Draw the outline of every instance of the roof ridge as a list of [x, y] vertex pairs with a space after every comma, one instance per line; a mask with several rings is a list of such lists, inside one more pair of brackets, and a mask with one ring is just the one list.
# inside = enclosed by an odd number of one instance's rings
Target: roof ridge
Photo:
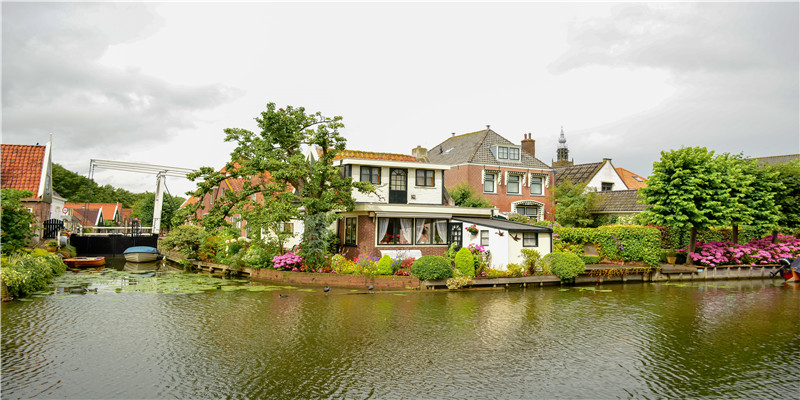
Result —
[[484, 136], [477, 143], [470, 156], [467, 160], [469, 161], [467, 162], [473, 162], [473, 160], [478, 150], [486, 139], [488, 135], [489, 129], [485, 129], [487, 130], [479, 131], [480, 132], [484, 133]]

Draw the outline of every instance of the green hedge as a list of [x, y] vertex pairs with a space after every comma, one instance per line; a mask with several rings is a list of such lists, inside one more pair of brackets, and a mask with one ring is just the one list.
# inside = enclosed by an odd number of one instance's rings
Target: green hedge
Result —
[[455, 264], [456, 268], [460, 271], [462, 276], [469, 277], [475, 277], [475, 261], [472, 252], [468, 248], [464, 247], [459, 250], [456, 254], [455, 259]]
[[9, 293], [12, 297], [22, 297], [28, 294], [44, 289], [48, 284], [49, 280], [56, 276], [63, 274], [66, 270], [66, 266], [60, 257], [52, 253], [40, 249], [36, 249], [29, 253], [23, 250], [6, 257], [2, 257], [2, 268], [0, 268], [0, 276], [2, 276], [2, 282], [7, 286]]
[[554, 233], [558, 235], [557, 240], [569, 244], [581, 245], [586, 244], [597, 244], [599, 255], [603, 258], [610, 260], [641, 261], [651, 266], [658, 265], [661, 249], [659, 229], [652, 227], [625, 225], [611, 225], [594, 228], [570, 228], [558, 227], [554, 229]]
[[411, 270], [411, 275], [415, 276], [422, 280], [437, 280], [451, 278], [453, 275], [453, 269], [450, 260], [444, 257], [438, 256], [422, 256], [413, 263]]
[[596, 264], [600, 263], [601, 259], [601, 257], [597, 255], [582, 255], [578, 257], [580, 257], [582, 261], [586, 264]]
[[549, 266], [550, 271], [564, 282], [571, 281], [581, 273], [585, 272], [585, 264], [578, 255], [568, 252], [557, 252], [547, 254], [542, 261]]

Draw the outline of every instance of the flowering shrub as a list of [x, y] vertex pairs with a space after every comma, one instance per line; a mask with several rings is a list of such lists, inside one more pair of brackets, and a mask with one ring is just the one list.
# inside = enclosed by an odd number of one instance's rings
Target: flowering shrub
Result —
[[[701, 265], [711, 266], [737, 264], [759, 265], [764, 264], [776, 264], [782, 258], [792, 259], [800, 256], [800, 239], [792, 236], [779, 235], [779, 243], [771, 243], [773, 236], [767, 236], [762, 239], [750, 241], [746, 244], [738, 244], [730, 242], [709, 242], [697, 241], [696, 252], [688, 254], [695, 262]], [[686, 252], [686, 248], [677, 251]]]
[[303, 259], [298, 255], [289, 252], [282, 255], [274, 256], [272, 260], [275, 268], [281, 270], [293, 270], [293, 268], [297, 268], [299, 271], [298, 265], [302, 266]]
[[331, 267], [335, 273], [344, 274], [359, 274], [360, 270], [357, 264], [351, 260], [347, 260], [343, 255], [337, 254], [332, 257], [331, 262]]
[[378, 257], [371, 257], [364, 253], [362, 253], [356, 258], [355, 262], [359, 269], [361, 273], [367, 276], [373, 276], [378, 275]]

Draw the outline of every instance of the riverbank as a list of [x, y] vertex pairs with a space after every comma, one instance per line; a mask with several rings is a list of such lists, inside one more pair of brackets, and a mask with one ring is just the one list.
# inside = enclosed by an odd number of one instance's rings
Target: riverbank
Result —
[[[775, 265], [752, 266], [748, 265], [737, 265], [710, 267], [700, 267], [670, 264], [661, 264], [656, 268], [650, 268], [643, 264], [634, 263], [626, 265], [606, 264], [591, 264], [586, 266], [586, 271], [575, 279], [575, 285], [582, 285], [604, 283], [694, 281], [745, 279], [766, 279], [779, 267]], [[315, 273], [282, 271], [271, 269], [253, 269], [244, 267], [239, 270], [233, 270], [227, 265], [191, 260], [196, 269], [212, 273], [235, 273], [255, 280], [300, 285], [363, 288], [371, 286], [376, 290], [417, 290], [442, 289], [447, 287], [446, 280], [421, 280], [412, 276], [389, 276], [369, 277], [358, 275], [347, 275], [328, 273]], [[516, 285], [524, 287], [530, 286], [561, 285], [560, 279], [553, 275], [535, 275], [533, 276], [497, 278], [474, 278], [471, 287], [495, 287]], [[177, 263], [182, 257], [176, 253], [168, 253], [165, 257], [170, 261]]]

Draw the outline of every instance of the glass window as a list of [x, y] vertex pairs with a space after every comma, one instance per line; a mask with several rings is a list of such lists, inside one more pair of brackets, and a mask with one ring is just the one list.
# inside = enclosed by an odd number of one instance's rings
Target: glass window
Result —
[[538, 218], [539, 207], [537, 206], [533, 206], [527, 205], [529, 206], [517, 206], [516, 208], [516, 212], [522, 215], [528, 216], [529, 217]]
[[413, 237], [413, 218], [378, 218], [378, 244], [411, 244]]
[[508, 147], [507, 147], [502, 146], [498, 147], [498, 158], [501, 159], [508, 159]]
[[283, 223], [281, 229], [281, 233], [284, 234], [292, 234], [293, 232], [293, 223]]
[[494, 173], [485, 173], [484, 182], [484, 192], [490, 193], [494, 193], [495, 191], [495, 180], [496, 174]]
[[531, 195], [542, 195], [543, 193], [543, 178], [541, 177], [531, 177], [530, 180], [530, 191]]
[[357, 245], [357, 220], [356, 216], [351, 218], [345, 218], [345, 233], [344, 244], [353, 246]]
[[435, 170], [422, 170], [418, 169], [416, 172], [416, 186], [428, 186], [430, 187], [435, 186]]
[[414, 240], [414, 244], [446, 244], [447, 236], [447, 219], [416, 219], [415, 221]]
[[601, 185], [601, 191], [609, 191], [613, 190], [613, 183], [607, 182], [602, 182]]
[[518, 175], [508, 175], [507, 189], [507, 193], [512, 194], [519, 194], [520, 192], [520, 176]]
[[351, 177], [352, 175], [352, 165], [348, 165], [343, 165], [341, 168], [341, 174], [343, 178], [346, 177]]
[[360, 177], [362, 182], [369, 182], [373, 184], [379, 184], [381, 179], [380, 176], [381, 167], [373, 167], [361, 166], [360, 169], [361, 172]]
[[523, 247], [538, 247], [538, 233], [534, 232], [527, 232], [523, 233]]
[[514, 160], [519, 160], [520, 158], [520, 149], [518, 148], [509, 148], [509, 159]]
[[487, 230], [481, 230], [480, 233], [480, 237], [481, 245], [484, 246], [488, 246], [489, 244], [489, 231]]

